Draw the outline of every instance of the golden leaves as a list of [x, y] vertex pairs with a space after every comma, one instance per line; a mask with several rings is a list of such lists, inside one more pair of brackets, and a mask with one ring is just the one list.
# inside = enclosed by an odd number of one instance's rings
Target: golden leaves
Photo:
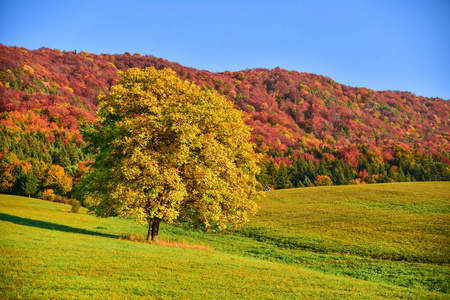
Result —
[[259, 159], [249, 143], [250, 131], [242, 119], [242, 113], [233, 108], [233, 104], [215, 91], [203, 89], [187, 81], [183, 81], [170, 69], [159, 70], [148, 68], [143, 70], [131, 69], [125, 72], [119, 71], [120, 81], [112, 87], [109, 96], [99, 96], [98, 129], [96, 141], [104, 156], [98, 156], [92, 172], [106, 172], [107, 176], [98, 174], [92, 178], [109, 182], [108, 194], [101, 194], [99, 207], [114, 206], [110, 211], [120, 215], [134, 215], [143, 222], [149, 218], [158, 218], [170, 223], [177, 218], [191, 219], [201, 223], [208, 229], [240, 226], [248, 220], [248, 215], [256, 212], [256, 205], [252, 199], [257, 196], [255, 175], [258, 171], [256, 163]]

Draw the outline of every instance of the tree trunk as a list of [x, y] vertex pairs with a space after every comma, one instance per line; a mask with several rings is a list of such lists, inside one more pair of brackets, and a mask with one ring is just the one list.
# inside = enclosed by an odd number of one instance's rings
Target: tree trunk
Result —
[[152, 227], [152, 241], [155, 242], [158, 240], [159, 228], [161, 220], [159, 219], [154, 219]]
[[147, 237], [147, 242], [148, 240], [149, 242], [151, 237], [151, 241], [156, 242], [158, 240], [159, 228], [161, 220], [162, 219], [156, 218], [154, 218], [149, 220], [149, 227]]
[[153, 219], [150, 219], [149, 222], [149, 227], [147, 236], [146, 240], [147, 238], [147, 241], [150, 241], [150, 237], [152, 229], [153, 221]]

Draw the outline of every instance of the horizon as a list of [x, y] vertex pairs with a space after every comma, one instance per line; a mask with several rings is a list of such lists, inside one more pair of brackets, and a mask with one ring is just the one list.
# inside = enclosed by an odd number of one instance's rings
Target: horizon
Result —
[[323, 0], [312, 3], [304, 1], [282, 1], [275, 4], [270, 1], [222, 2], [195, 1], [191, 3], [180, 1], [145, 1], [133, 0], [126, 4], [116, 1], [84, 1], [62, 4], [53, 1], [5, 3], [0, 16], [0, 42], [6, 46], [15, 46], [33, 50], [43, 47], [69, 51], [84, 51], [95, 54], [122, 54], [128, 52], [132, 54], [149, 55], [179, 63], [183, 66], [217, 73], [259, 68], [272, 69], [279, 67], [283, 69], [326, 76], [341, 84], [354, 87], [363, 87], [377, 91], [389, 90], [410, 92], [419, 96], [436, 97], [446, 100], [450, 100], [450, 58], [446, 51], [450, 45], [450, 20], [446, 17], [450, 12], [450, 2], [444, 1], [382, 1], [361, 3], [353, 0], [338, 3], [334, 1]]

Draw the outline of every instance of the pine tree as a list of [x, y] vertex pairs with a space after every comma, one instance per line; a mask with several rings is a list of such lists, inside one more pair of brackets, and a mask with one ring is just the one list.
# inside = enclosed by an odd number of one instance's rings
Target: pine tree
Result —
[[273, 186], [272, 179], [272, 175], [269, 170], [269, 162], [268, 162], [264, 160], [260, 164], [260, 172], [256, 177], [256, 178], [261, 185], [265, 188]]
[[310, 179], [308, 178], [310, 177], [305, 177], [303, 184], [305, 187], [312, 187], [313, 185]]
[[282, 161], [281, 163], [277, 173], [276, 180], [276, 185], [275, 185], [277, 189], [290, 188], [292, 187], [292, 182], [291, 184], [290, 177], [288, 168]]
[[270, 160], [268, 164], [267, 165], [266, 171], [267, 173], [269, 186], [274, 187], [276, 184], [277, 168], [273, 160]]
[[32, 170], [29, 170], [29, 171], [22, 183], [22, 194], [27, 195], [30, 197], [35, 194], [38, 190], [39, 182], [39, 180]]
[[18, 165], [16, 169], [15, 170], [14, 175], [16, 179], [16, 180], [13, 187], [13, 194], [20, 195], [22, 194], [22, 185], [26, 178], [26, 174], [24, 170], [23, 169], [22, 165]]
[[59, 160], [59, 165], [65, 168], [69, 167], [71, 165], [71, 161], [68, 153], [64, 147], [61, 151], [59, 155], [58, 162]]

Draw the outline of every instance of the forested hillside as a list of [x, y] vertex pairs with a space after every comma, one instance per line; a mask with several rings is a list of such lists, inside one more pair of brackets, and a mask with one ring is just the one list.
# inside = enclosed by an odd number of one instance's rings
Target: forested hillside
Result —
[[216, 89], [247, 116], [246, 123], [253, 128], [252, 140], [257, 151], [264, 154], [259, 180], [263, 187], [283, 188], [315, 185], [346, 184], [405, 181], [450, 180], [450, 104], [444, 99], [421, 97], [408, 92], [390, 91], [379, 91], [342, 85], [327, 77], [276, 68], [272, 70], [262, 69], [216, 73], [184, 67], [177, 63], [154, 57], [127, 53], [119, 55], [80, 53], [43, 48], [32, 51], [17, 47], [0, 46], [0, 193], [32, 194], [54, 199], [60, 196], [74, 196], [77, 184], [86, 169], [86, 162], [93, 158], [80, 150], [84, 145], [79, 129], [85, 122], [94, 122], [98, 93], [108, 91], [118, 80], [117, 71], [135, 67], [171, 68], [182, 78], [207, 88]]

